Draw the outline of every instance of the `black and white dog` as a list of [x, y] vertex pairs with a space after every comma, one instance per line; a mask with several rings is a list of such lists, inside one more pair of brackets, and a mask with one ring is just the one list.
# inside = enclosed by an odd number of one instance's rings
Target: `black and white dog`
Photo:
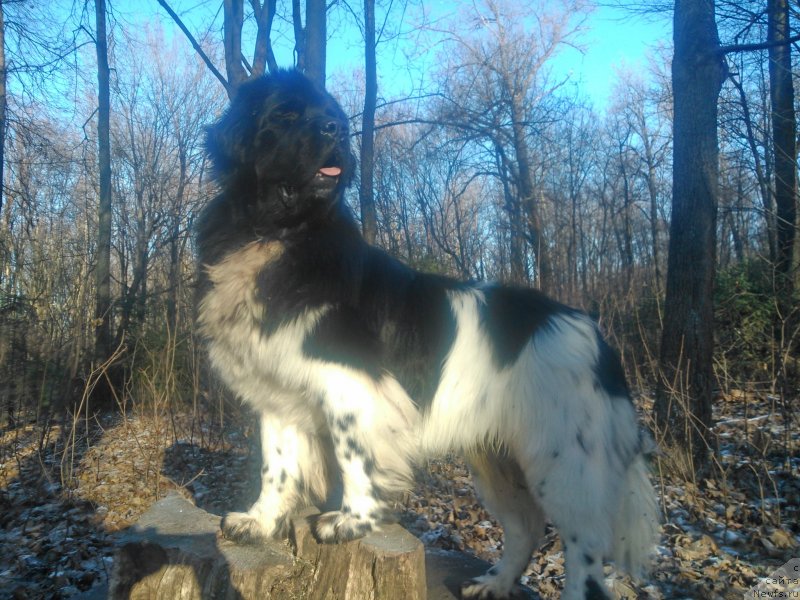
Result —
[[284, 534], [288, 516], [304, 505], [323, 502], [339, 487], [341, 506], [319, 516], [314, 532], [324, 543], [351, 540], [377, 528], [396, 494], [409, 486], [415, 461], [429, 455], [458, 451], [468, 460], [481, 498], [505, 531], [504, 557], [486, 574], [462, 585], [463, 598], [511, 598], [550, 518], [559, 530], [565, 545], [567, 575], [563, 599], [605, 599], [603, 561], [608, 558], [629, 571], [640, 572], [653, 546], [657, 524], [655, 494], [647, 475], [635, 413], [619, 360], [587, 316], [529, 289], [467, 283], [415, 271], [365, 242], [342, 197], [354, 170], [346, 115], [332, 97], [295, 71], [282, 71], [243, 85], [226, 114], [209, 129], [207, 144], [221, 193], [204, 209], [197, 229], [201, 268], [199, 323], [209, 345], [211, 361], [227, 385], [260, 414], [263, 459], [261, 495], [248, 512], [227, 514], [222, 525], [225, 536], [247, 542]]

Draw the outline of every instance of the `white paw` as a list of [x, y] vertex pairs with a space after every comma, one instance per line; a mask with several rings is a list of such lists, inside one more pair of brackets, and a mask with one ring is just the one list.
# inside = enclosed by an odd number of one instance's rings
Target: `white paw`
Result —
[[244, 544], [257, 544], [269, 539], [284, 537], [288, 530], [288, 516], [284, 515], [276, 519], [271, 519], [251, 513], [231, 512], [222, 519], [221, 528], [224, 538]]
[[460, 593], [462, 600], [523, 600], [531, 597], [528, 591], [520, 585], [516, 584], [508, 588], [508, 586], [501, 586], [497, 576], [488, 574], [461, 583]]
[[369, 518], [357, 517], [352, 514], [346, 514], [340, 511], [332, 511], [319, 515], [315, 520], [313, 526], [316, 538], [323, 543], [340, 543], [360, 538], [372, 531], [377, 529], [378, 525], [376, 520]]

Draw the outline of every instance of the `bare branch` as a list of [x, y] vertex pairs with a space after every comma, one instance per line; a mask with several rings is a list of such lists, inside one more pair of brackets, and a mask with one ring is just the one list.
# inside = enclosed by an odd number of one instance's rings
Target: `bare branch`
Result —
[[787, 39], [778, 41], [753, 43], [747, 44], [737, 44], [724, 46], [720, 46], [718, 52], [723, 55], [731, 53], [763, 50], [793, 44], [800, 41], [800, 34], [797, 34]]
[[169, 5], [165, 0], [158, 0], [158, 3], [165, 9], [187, 38], [194, 49], [212, 73], [222, 84], [230, 96], [231, 89], [227, 80], [218, 70], [180, 18]]

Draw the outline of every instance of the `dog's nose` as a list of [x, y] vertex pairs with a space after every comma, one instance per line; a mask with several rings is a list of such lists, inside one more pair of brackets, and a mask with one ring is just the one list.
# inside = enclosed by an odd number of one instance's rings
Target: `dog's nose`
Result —
[[325, 122], [321, 126], [321, 132], [322, 134], [330, 137], [334, 137], [338, 136], [341, 130], [340, 122], [334, 120], [330, 120]]

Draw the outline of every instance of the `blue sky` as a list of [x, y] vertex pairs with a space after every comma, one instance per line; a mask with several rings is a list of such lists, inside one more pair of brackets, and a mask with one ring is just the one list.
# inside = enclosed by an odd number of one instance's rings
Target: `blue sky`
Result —
[[565, 73], [572, 72], [572, 77], [584, 94], [591, 98], [598, 107], [606, 104], [614, 82], [614, 69], [622, 65], [635, 70], [646, 70], [647, 56], [650, 50], [660, 44], [670, 46], [672, 41], [672, 23], [670, 14], [647, 20], [626, 15], [619, 9], [604, 7], [596, 10], [590, 17], [587, 25], [591, 28], [585, 36], [586, 52], [582, 54], [573, 50], [567, 50], [558, 59], [558, 67]]
[[[599, 110], [606, 106], [615, 81], [614, 69], [622, 65], [635, 71], [646, 69], [648, 50], [656, 46], [671, 44], [671, 15], [667, 14], [648, 19], [628, 15], [618, 8], [606, 6], [596, 9], [587, 19], [585, 32], [578, 41], [584, 46], [584, 52], [565, 47], [552, 64], [554, 75], [567, 76], [580, 93], [589, 98]], [[338, 20], [334, 10], [329, 26], [328, 63], [328, 76], [347, 76], [364, 68], [360, 32], [339, 13]], [[385, 97], [398, 97], [412, 86], [403, 67], [402, 42], [394, 46], [382, 46], [378, 59], [380, 93]], [[216, 2], [204, 3], [187, 0], [174, 0], [170, 3], [192, 26], [192, 22], [208, 24], [215, 15], [221, 20], [221, 11]], [[276, 29], [273, 43], [279, 63], [283, 66], [291, 65], [293, 42], [288, 24], [281, 25], [276, 19]], [[138, 0], [117, 0], [113, 5], [130, 16], [152, 21], [151, 6], [145, 12]], [[166, 13], [152, 1], [167, 32], [175, 28]], [[454, 7], [459, 3], [428, 0], [424, 3], [426, 7]], [[410, 10], [404, 17], [410, 21], [415, 18]]]
[[[606, 6], [595, 9], [590, 15], [585, 25], [586, 31], [577, 40], [583, 47], [582, 52], [566, 46], [551, 64], [554, 74], [560, 78], [568, 76], [571, 82], [600, 109], [606, 107], [615, 82], [614, 70], [621, 66], [636, 71], [647, 71], [647, 55], [653, 47], [672, 44], [671, 14], [653, 15], [647, 19], [631, 15], [618, 8]], [[338, 69], [347, 73], [363, 69], [359, 33], [333, 25], [328, 48], [328, 70], [330, 75]], [[380, 94], [391, 97], [402, 93], [393, 94], [390, 88], [394, 86], [403, 87], [405, 75], [401, 70], [393, 71], [391, 55], [385, 51], [378, 58], [379, 81], [382, 87]]]

